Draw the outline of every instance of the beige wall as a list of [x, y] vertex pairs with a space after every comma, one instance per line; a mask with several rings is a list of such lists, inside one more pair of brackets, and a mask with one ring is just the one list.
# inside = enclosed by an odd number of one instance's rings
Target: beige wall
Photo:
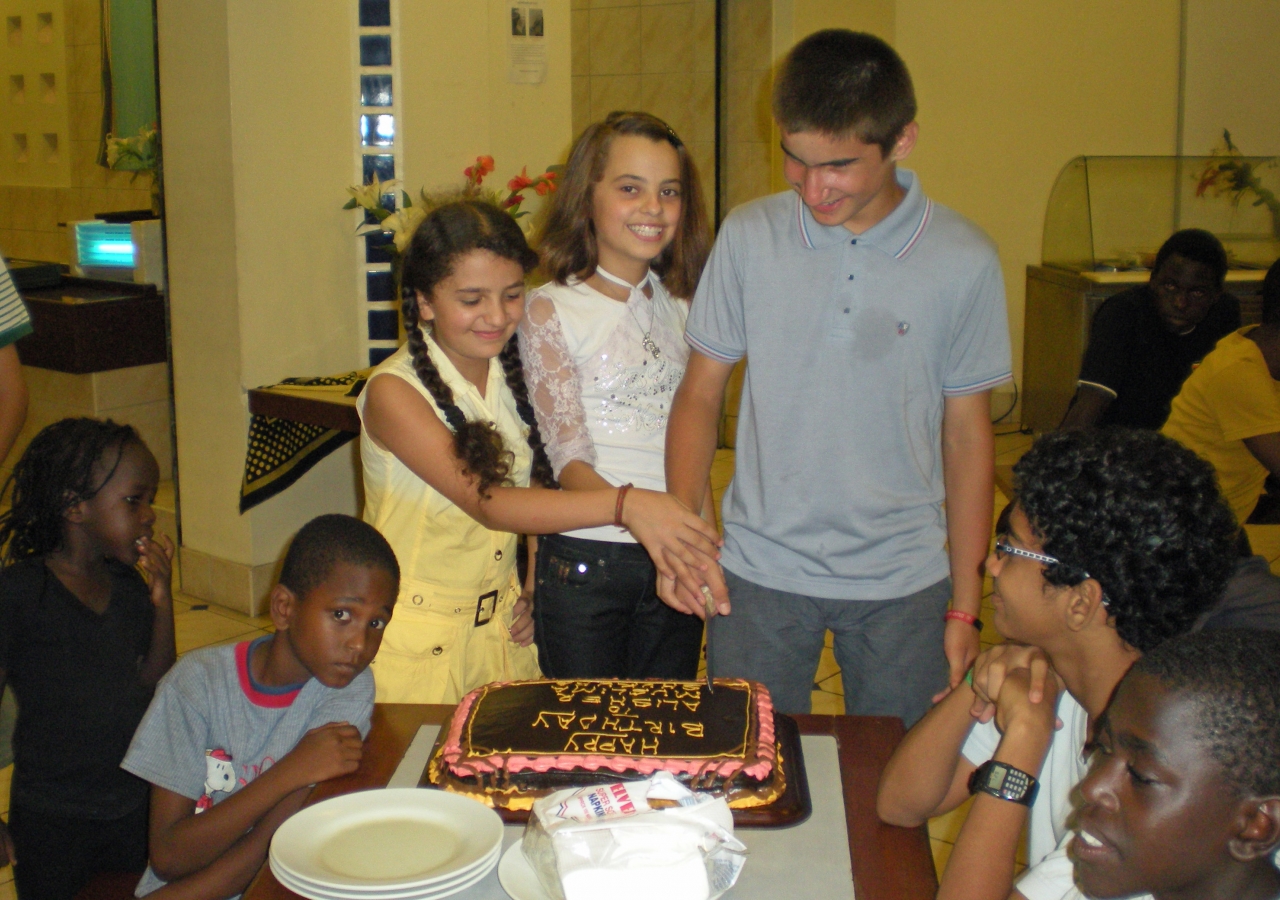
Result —
[[[480, 154], [495, 157], [494, 186], [501, 187], [525, 165], [532, 175], [562, 161], [571, 140], [570, 57], [570, 0], [551, 0], [542, 4], [548, 57], [547, 78], [542, 84], [510, 84], [508, 78], [509, 3], [499, 0], [459, 3], [452, 0], [402, 0], [400, 33], [403, 118], [404, 185], [414, 197], [424, 184], [429, 190], [459, 187], [463, 170]], [[524, 209], [537, 209], [532, 199]]]
[[297, 2], [263, 5], [246, 0], [161, 0], [158, 11], [162, 112], [165, 134], [170, 287], [180, 494], [184, 543], [195, 550], [242, 565], [273, 562], [289, 534], [310, 516], [322, 511], [355, 511], [354, 477], [349, 454], [337, 454], [316, 468], [296, 488], [241, 517], [237, 510], [248, 418], [244, 389], [292, 374], [318, 374], [354, 367], [358, 363], [352, 294], [356, 248], [341, 203], [353, 170], [352, 19], [345, 5]]
[[1280, 4], [1274, 0], [1187, 0], [1187, 27], [1183, 139], [1182, 152], [1190, 155], [1205, 154], [1220, 141], [1222, 129], [1230, 129], [1235, 144], [1248, 155], [1280, 155], [1280, 99], [1275, 88], [1280, 84]]
[[[287, 0], [265, 5], [255, 0], [159, 0], [161, 102], [165, 129], [169, 256], [183, 543], [197, 561], [202, 589], [218, 595], [221, 562], [255, 568], [251, 579], [237, 574], [239, 589], [262, 589], [262, 571], [277, 559], [290, 534], [321, 511], [357, 512], [358, 469], [350, 450], [335, 453], [286, 491], [241, 517], [237, 509], [248, 421], [246, 389], [291, 375], [326, 374], [362, 366], [358, 320], [363, 313], [355, 293], [359, 255], [352, 213], [342, 210], [346, 186], [358, 180], [354, 3]], [[564, 152], [570, 129], [568, 1], [545, 3], [549, 52], [548, 80], [541, 86], [508, 86], [503, 4], [415, 3], [402, 3], [399, 94], [406, 188], [460, 184], [461, 170], [478, 153], [493, 153], [503, 180], [525, 163], [538, 171]]]
[[572, 0], [572, 131], [575, 138], [589, 123], [602, 119], [613, 110], [645, 110], [665, 120], [687, 144], [701, 175], [709, 207], [714, 203], [712, 179], [715, 171], [715, 0], [686, 0], [679, 2], [620, 0]]
[[[140, 176], [135, 182], [129, 172], [114, 172], [96, 164], [102, 109], [100, 33], [100, 0], [67, 0], [42, 6], [55, 9], [55, 38], [66, 42], [65, 104], [69, 137], [70, 187], [38, 187], [9, 185], [0, 180], [0, 255], [69, 263], [65, 228], [58, 224], [91, 217], [96, 212], [150, 208], [149, 176]], [[39, 86], [27, 83], [28, 102], [38, 102]], [[9, 77], [6, 69], [0, 102], [9, 103]], [[24, 4], [33, 11], [38, 4]], [[11, 141], [10, 135], [3, 134], [4, 141]]]
[[1030, 4], [1016, 0], [898, 0], [896, 7], [896, 46], [911, 68], [920, 104], [921, 137], [908, 166], [917, 170], [929, 195], [976, 221], [998, 244], [1005, 277], [1014, 354], [1014, 372], [1021, 382], [1025, 265], [1039, 262], [1046, 203], [1056, 175], [1069, 158], [1082, 154], [1170, 154], [1175, 152], [1179, 41], [1179, 7], [1176, 0], [1130, 0], [1122, 5], [1104, 0], [1063, 0]]

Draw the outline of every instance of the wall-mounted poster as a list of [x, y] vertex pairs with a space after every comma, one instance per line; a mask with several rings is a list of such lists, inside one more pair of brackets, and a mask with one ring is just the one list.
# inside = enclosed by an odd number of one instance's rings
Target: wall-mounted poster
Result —
[[524, 84], [539, 84], [546, 78], [547, 56], [543, 7], [536, 5], [540, 0], [521, 0], [510, 7], [509, 68], [508, 78], [511, 83]]

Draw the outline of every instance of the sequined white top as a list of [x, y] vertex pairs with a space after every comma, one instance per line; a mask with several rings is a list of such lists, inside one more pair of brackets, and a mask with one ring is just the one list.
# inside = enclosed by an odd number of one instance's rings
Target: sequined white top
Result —
[[[519, 327], [521, 355], [530, 396], [553, 469], [557, 475], [573, 459], [588, 463], [611, 484], [632, 483], [639, 487], [665, 491], [664, 455], [665, 433], [671, 403], [686, 366], [689, 352], [682, 335], [689, 305], [672, 297], [653, 275], [651, 299], [635, 286], [624, 304], [573, 278], [567, 285], [548, 283], [528, 294], [525, 316]], [[629, 533], [610, 526], [568, 532], [571, 536], [594, 540], [634, 542]], [[646, 332], [658, 350], [656, 358], [645, 346]]]

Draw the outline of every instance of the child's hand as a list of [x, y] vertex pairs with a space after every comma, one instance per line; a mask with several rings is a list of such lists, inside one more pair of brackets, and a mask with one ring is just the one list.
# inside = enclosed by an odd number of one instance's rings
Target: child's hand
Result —
[[675, 610], [706, 620], [715, 615], [726, 615], [730, 613], [727, 588], [724, 582], [723, 571], [717, 562], [702, 571], [690, 570], [698, 584], [692, 589], [686, 581], [658, 573], [656, 581], [656, 592], [661, 600]]
[[0, 821], [0, 867], [14, 864], [16, 861], [14, 847], [10, 833], [5, 822]]
[[281, 765], [287, 764], [298, 786], [310, 785], [354, 772], [358, 768], [363, 752], [363, 742], [357, 729], [345, 721], [323, 725], [309, 731], [281, 761]]
[[671, 494], [635, 489], [626, 495], [622, 513], [622, 523], [648, 551], [660, 575], [677, 581], [690, 597], [699, 599], [693, 609], [701, 609], [701, 589], [705, 583], [710, 585], [718, 612], [726, 615], [729, 605], [728, 596], [721, 579], [710, 571], [718, 568], [719, 548], [723, 542], [715, 528], [693, 513]]
[[533, 605], [532, 591], [526, 590], [520, 596], [514, 605], [509, 630], [511, 640], [522, 647], [527, 647], [534, 640], [534, 625], [532, 617]]
[[1055, 730], [1063, 724], [1055, 717], [1059, 685], [1056, 675], [1043, 680], [1042, 697], [1038, 700], [1031, 699], [1033, 680], [1032, 671], [1028, 668], [1014, 668], [1005, 673], [998, 696], [994, 700], [996, 708], [995, 715], [996, 724], [1001, 733], [1007, 735], [1012, 731], [1042, 740], [1046, 750]]
[[138, 539], [138, 546], [140, 553], [139, 566], [144, 570], [150, 590], [150, 599], [154, 606], [163, 607], [172, 603], [171, 582], [172, 560], [176, 551], [172, 542], [166, 535], [161, 535], [161, 542], [144, 537]]
[[1057, 675], [1052, 671], [1047, 655], [1038, 647], [1007, 642], [995, 646], [979, 656], [973, 667], [972, 686], [976, 697], [970, 713], [981, 722], [989, 722], [994, 715], [996, 704], [1007, 674], [1016, 668], [1029, 670], [1028, 700], [1037, 704], [1045, 695], [1047, 681], [1054, 681], [1056, 687], [1061, 688]]

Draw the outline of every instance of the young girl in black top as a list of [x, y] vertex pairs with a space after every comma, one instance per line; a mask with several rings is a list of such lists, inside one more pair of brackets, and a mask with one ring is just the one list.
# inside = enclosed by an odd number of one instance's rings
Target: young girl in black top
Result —
[[82, 418], [62, 420], [40, 431], [26, 450], [10, 478], [12, 507], [0, 517], [0, 544], [5, 544], [5, 569], [0, 574], [0, 680], [12, 684], [19, 704], [8, 828], [0, 822], [0, 864], [12, 861], [19, 898], [72, 898], [97, 871], [142, 871], [146, 863], [147, 784], [118, 768], [157, 682], [176, 659], [171, 588], [172, 541], [153, 541], [154, 501], [159, 475], [156, 459], [130, 426]]

